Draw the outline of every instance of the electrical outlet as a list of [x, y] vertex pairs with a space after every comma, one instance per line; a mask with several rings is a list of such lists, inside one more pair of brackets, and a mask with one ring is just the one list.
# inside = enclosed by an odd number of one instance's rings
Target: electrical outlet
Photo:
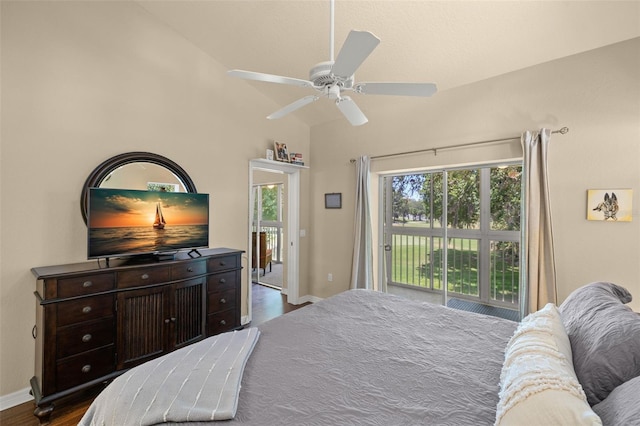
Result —
[[330, 283], [331, 282], [333, 281], [333, 277], [332, 273], [329, 273], [327, 277], [327, 279]]

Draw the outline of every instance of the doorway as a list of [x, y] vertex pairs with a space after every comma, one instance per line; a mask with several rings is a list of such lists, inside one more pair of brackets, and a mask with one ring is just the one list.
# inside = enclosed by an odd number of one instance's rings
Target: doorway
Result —
[[[270, 184], [282, 184], [282, 252], [281, 256], [282, 266], [282, 294], [286, 296], [287, 302], [294, 305], [299, 305], [299, 223], [300, 171], [303, 167], [281, 162], [277, 162], [264, 159], [250, 160], [249, 175], [249, 195], [248, 242], [248, 259], [252, 260], [253, 252], [253, 232], [261, 227], [259, 223], [254, 227], [255, 221], [254, 213], [256, 209], [257, 187]], [[254, 273], [250, 263], [247, 268], [248, 280], [247, 298], [248, 322], [252, 317], [252, 283], [254, 279]], [[258, 233], [255, 238], [260, 239]]]
[[[278, 182], [264, 183], [253, 185], [254, 199], [252, 233], [252, 282], [276, 289], [282, 290], [284, 277], [284, 228], [285, 184]], [[279, 178], [284, 175], [274, 175]]]

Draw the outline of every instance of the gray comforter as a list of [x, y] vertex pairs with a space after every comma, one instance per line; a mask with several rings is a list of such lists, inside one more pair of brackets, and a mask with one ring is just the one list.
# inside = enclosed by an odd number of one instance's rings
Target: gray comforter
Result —
[[517, 326], [514, 322], [412, 301], [386, 294], [361, 290], [352, 290], [270, 321], [260, 326], [261, 337], [245, 369], [236, 418], [229, 423], [248, 425], [457, 425], [493, 425], [498, 400], [499, 380], [505, 346]]

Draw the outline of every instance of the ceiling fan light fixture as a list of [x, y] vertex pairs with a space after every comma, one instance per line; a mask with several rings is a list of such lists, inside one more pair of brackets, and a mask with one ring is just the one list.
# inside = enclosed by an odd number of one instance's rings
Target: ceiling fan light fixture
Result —
[[[434, 83], [395, 83], [379, 82], [359, 83], [354, 85], [354, 73], [379, 44], [381, 40], [370, 32], [351, 30], [348, 35], [335, 61], [333, 57], [333, 39], [334, 35], [333, 14], [333, 6], [334, 0], [331, 0], [331, 18], [330, 41], [331, 60], [318, 63], [311, 68], [308, 80], [240, 70], [229, 70], [228, 75], [249, 80], [313, 88], [323, 96], [335, 101], [337, 107], [353, 126], [365, 124], [368, 120], [353, 100], [347, 96], [342, 96], [342, 92], [348, 90], [359, 94], [380, 95], [411, 96], [420, 96], [424, 97], [433, 95], [437, 89]], [[298, 100], [271, 114], [266, 118], [271, 119], [280, 118], [304, 106], [317, 100], [318, 96], [311, 95]]]

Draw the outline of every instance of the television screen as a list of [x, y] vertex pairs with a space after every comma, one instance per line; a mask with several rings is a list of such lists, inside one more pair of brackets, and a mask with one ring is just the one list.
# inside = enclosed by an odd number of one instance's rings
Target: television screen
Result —
[[208, 247], [209, 235], [209, 194], [97, 188], [90, 188], [88, 200], [88, 258], [128, 256], [140, 254], [156, 254]]

